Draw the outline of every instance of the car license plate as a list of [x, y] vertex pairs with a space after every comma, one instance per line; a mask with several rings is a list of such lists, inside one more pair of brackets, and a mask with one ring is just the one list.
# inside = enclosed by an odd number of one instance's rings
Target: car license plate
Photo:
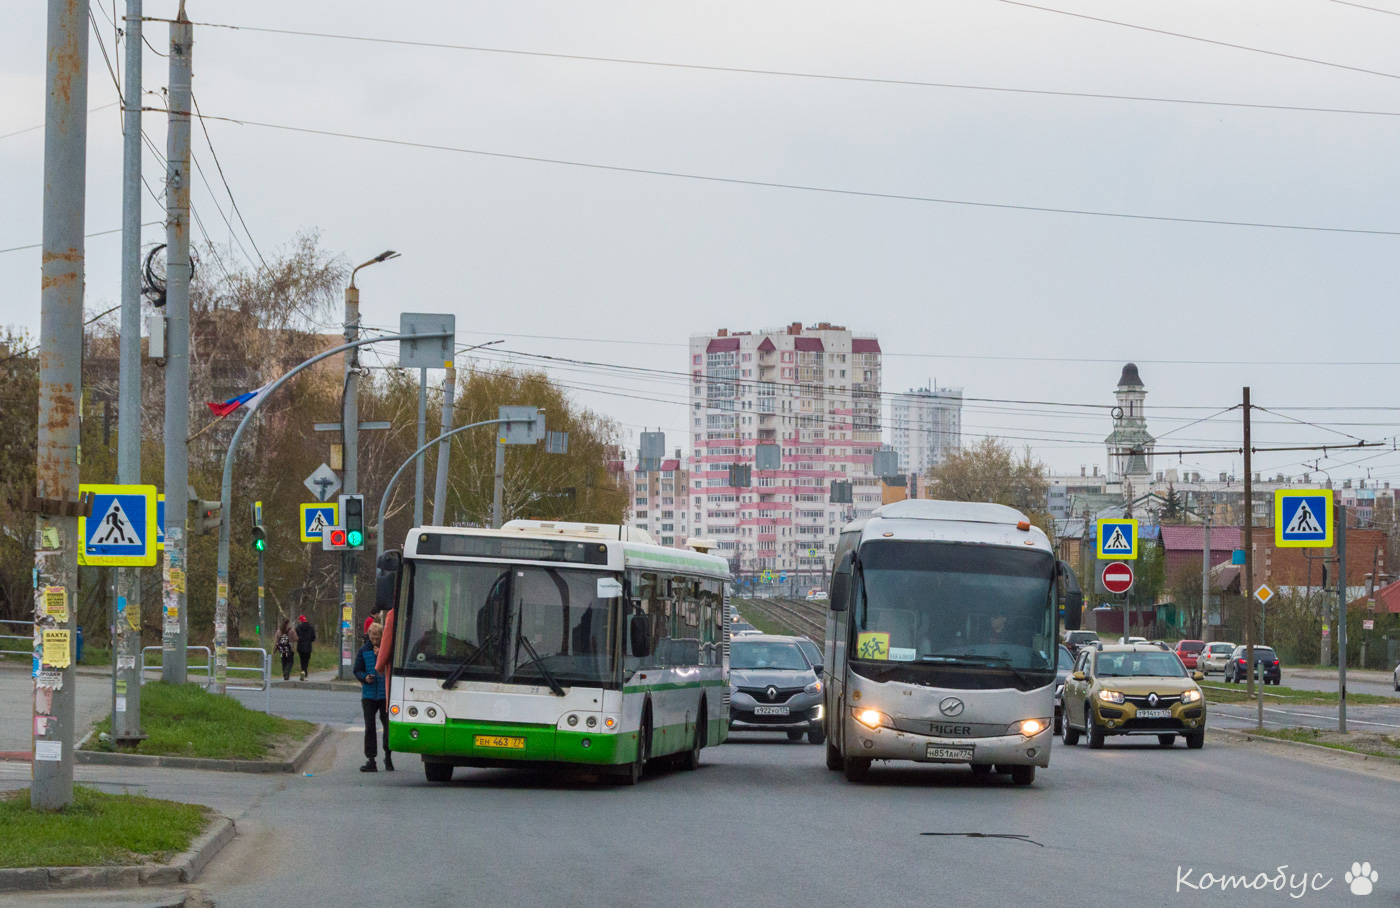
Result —
[[927, 759], [937, 759], [963, 761], [971, 760], [974, 752], [974, 746], [947, 746], [927, 745], [926, 754]]
[[1171, 711], [1168, 709], [1138, 709], [1136, 712], [1136, 718], [1153, 719], [1171, 718]]
[[506, 736], [476, 735], [473, 740], [476, 747], [515, 749], [525, 749], [525, 738], [521, 736]]
[[784, 716], [789, 715], [791, 709], [787, 706], [756, 706], [754, 710], [755, 715], [773, 715]]

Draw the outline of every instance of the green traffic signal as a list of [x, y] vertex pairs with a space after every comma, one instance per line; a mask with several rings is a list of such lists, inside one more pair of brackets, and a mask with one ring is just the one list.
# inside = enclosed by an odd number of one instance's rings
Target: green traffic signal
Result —
[[252, 533], [252, 541], [254, 549], [258, 552], [265, 552], [266, 548], [266, 534], [265, 529], [261, 526], [254, 526]]
[[254, 543], [255, 549], [260, 552], [265, 551], [266, 547], [266, 541], [263, 539], [257, 539]]
[[347, 535], [347, 544], [352, 547], [357, 547], [362, 545], [364, 540], [363, 533], [358, 530], [350, 530]]

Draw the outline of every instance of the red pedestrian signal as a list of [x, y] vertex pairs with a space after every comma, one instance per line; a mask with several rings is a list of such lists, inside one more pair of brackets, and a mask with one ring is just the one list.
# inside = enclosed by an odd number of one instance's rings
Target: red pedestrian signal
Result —
[[330, 541], [332, 546], [337, 547], [346, 547], [346, 531], [343, 529], [333, 529], [330, 533]]

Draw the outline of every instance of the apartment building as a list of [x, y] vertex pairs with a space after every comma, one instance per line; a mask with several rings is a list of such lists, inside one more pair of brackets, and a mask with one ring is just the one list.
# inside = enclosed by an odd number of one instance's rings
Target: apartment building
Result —
[[963, 388], [938, 388], [931, 383], [926, 387], [891, 396], [891, 443], [899, 458], [899, 473], [904, 474], [916, 473], [923, 475], [929, 467], [941, 464], [961, 448], [961, 414]]
[[692, 455], [690, 465], [691, 525], [695, 535], [714, 539], [736, 573], [746, 575], [767, 570], [788, 571], [818, 579], [828, 572], [840, 526], [880, 506], [881, 484], [872, 471], [873, 452], [881, 447], [881, 351], [878, 340], [826, 322], [808, 327], [796, 322], [781, 328], [691, 336], [689, 354]]
[[629, 485], [631, 497], [631, 515], [629, 525], [645, 530], [661, 545], [684, 548], [691, 534], [689, 499], [689, 470], [685, 468], [681, 450], [676, 448], [674, 458], [664, 458], [657, 461], [641, 456], [636, 464], [627, 464], [621, 472]]

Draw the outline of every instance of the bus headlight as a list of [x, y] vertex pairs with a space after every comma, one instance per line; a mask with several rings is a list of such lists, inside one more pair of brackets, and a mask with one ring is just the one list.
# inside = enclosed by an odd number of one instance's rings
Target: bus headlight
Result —
[[813, 695], [819, 694], [822, 690], [822, 682], [818, 680], [804, 687], [804, 691], [806, 694]]
[[854, 718], [863, 725], [871, 729], [877, 729], [883, 726], [892, 727], [892, 720], [884, 713], [874, 709], [861, 709], [853, 711]]
[[1098, 698], [1104, 702], [1118, 704], [1124, 704], [1124, 696], [1120, 691], [1106, 690], [1101, 690], [1098, 694]]
[[1028, 737], [1032, 737], [1042, 732], [1049, 727], [1049, 720], [1041, 718], [1034, 718], [1024, 720], [1020, 722], [1014, 723], [1008, 728], [1008, 733], [1018, 733]]
[[1187, 691], [1182, 694], [1181, 701], [1183, 703], [1191, 703], [1199, 701], [1202, 697], [1201, 691], [1197, 689]]

